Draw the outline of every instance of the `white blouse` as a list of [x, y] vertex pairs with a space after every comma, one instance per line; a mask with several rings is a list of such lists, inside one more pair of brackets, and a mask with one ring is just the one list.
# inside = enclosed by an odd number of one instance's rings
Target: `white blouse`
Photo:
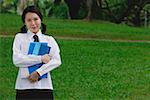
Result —
[[36, 70], [40, 75], [41, 76], [46, 73], [48, 73], [48, 77], [46, 78], [42, 78], [41, 80], [34, 83], [31, 83], [27, 78], [29, 75], [28, 66], [34, 65], [42, 62], [41, 60], [41, 56], [33, 55], [28, 55], [29, 46], [31, 42], [33, 42], [34, 38], [33, 40], [34, 32], [33, 34], [29, 29], [27, 33], [18, 33], [15, 37], [13, 45], [13, 62], [19, 69], [18, 75], [17, 77], [15, 89], [23, 90], [26, 89], [53, 89], [51, 77], [50, 72], [51, 71], [56, 68], [60, 65], [61, 65], [60, 50], [57, 43], [56, 42], [52, 36], [48, 36], [41, 33], [41, 31], [40, 29], [38, 33], [35, 34], [39, 37], [39, 41], [42, 42], [47, 42], [49, 47], [51, 47], [49, 55], [51, 56], [51, 60], [46, 64], [43, 64], [40, 68]]

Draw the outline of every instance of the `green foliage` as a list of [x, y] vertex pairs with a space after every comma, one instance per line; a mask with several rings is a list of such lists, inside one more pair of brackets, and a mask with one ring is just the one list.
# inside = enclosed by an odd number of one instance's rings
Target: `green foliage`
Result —
[[[120, 23], [124, 22], [128, 25], [136, 26], [140, 27], [138, 26], [143, 26], [142, 22], [143, 23], [144, 23], [143, 16], [140, 16], [141, 12], [142, 14], [142, 9], [145, 9], [146, 8], [147, 12], [148, 11], [150, 10], [147, 10], [149, 7], [145, 7], [144, 6], [149, 5], [148, 2], [148, 0], [118, 0], [92, 0], [93, 2], [91, 18], [95, 19], [99, 19], [104, 20], [111, 21], [111, 22], [120, 24]], [[82, 10], [80, 11], [84, 12], [87, 10], [82, 11]], [[84, 3], [85, 5], [87, 4], [85, 3]], [[81, 6], [83, 6], [82, 4]]]
[[[108, 2], [108, 6], [111, 11], [113, 15], [111, 16], [115, 16], [115, 19], [117, 20], [121, 19], [119, 18], [122, 17], [122, 13], [125, 9], [126, 4], [126, 0], [105, 0]], [[109, 18], [109, 20], [113, 21], [114, 19], [110, 17], [106, 17], [108, 14], [104, 17]], [[109, 12], [108, 11], [108, 13], [109, 13]]]
[[143, 9], [149, 11], [150, 14], [150, 4], [146, 4], [148, 5], [145, 5]]
[[51, 16], [55, 18], [67, 19], [68, 17], [68, 8], [66, 4], [67, 3], [62, 2], [58, 5], [53, 5], [52, 12], [51, 11], [52, 15]]
[[[54, 0], [38, 0], [35, 5], [38, 6], [38, 7], [41, 11], [44, 16], [51, 16], [57, 18], [67, 19], [68, 17], [68, 9], [67, 5], [63, 2], [59, 3], [61, 4], [57, 6], [54, 6], [53, 1]], [[17, 0], [12, 0], [14, 1], [10, 0], [6, 0], [1, 3], [0, 4], [0, 12], [3, 13], [9, 12], [11, 13], [15, 13], [17, 9], [16, 7], [19, 3], [18, 4]], [[28, 5], [30, 5], [29, 3]]]
[[[143, 9], [149, 11], [150, 8], [149, 7], [148, 0], [91, 0], [93, 1], [91, 18], [96, 19], [104, 20], [109, 21], [116, 23], [125, 23], [128, 25], [136, 26], [140, 26], [144, 25], [144, 22]], [[70, 18], [68, 16], [69, 12], [68, 11], [68, 7], [65, 3], [64, 0], [58, 5], [54, 5], [54, 4], [53, 0], [36, 0], [36, 4], [35, 5], [39, 7], [41, 11], [44, 16], [50, 16], [53, 18], [59, 18], [66, 19]], [[16, 13], [17, 11], [18, 0], [2, 0], [0, 4], [0, 13]], [[86, 18], [88, 11], [88, 7], [87, 9], [86, 2], [88, 0], [81, 0], [80, 3], [80, 8], [77, 16], [80, 19]], [[140, 10], [140, 14], [138, 14], [138, 9], [141, 9], [142, 7], [142, 10]], [[28, 3], [27, 3], [28, 5], [30, 4]], [[149, 18], [148, 19], [149, 21]]]
[[1, 1], [0, 2], [0, 13], [16, 13], [15, 9], [16, 10], [15, 6], [16, 7], [15, 5], [16, 1], [17, 0], [3, 0]]
[[81, 19], [85, 18], [87, 15], [87, 11], [88, 13], [86, 6], [84, 2], [81, 2], [80, 7], [78, 14], [78, 18]]
[[49, 13], [52, 8], [53, 4], [52, 0], [39, 0], [38, 3], [38, 8], [41, 10], [42, 14], [42, 15], [47, 16], [48, 16]]

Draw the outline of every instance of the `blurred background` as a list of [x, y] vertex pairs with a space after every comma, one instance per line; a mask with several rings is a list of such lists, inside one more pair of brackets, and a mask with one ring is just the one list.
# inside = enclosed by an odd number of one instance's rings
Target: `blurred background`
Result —
[[92, 20], [103, 20], [108, 21], [119, 24], [122, 23], [124, 23], [131, 26], [142, 27], [148, 27], [150, 23], [150, 0], [0, 0], [0, 13], [9, 13], [21, 15], [24, 8], [29, 5], [35, 5], [40, 9], [44, 16], [56, 18], [67, 19], [84, 19], [89, 21]]

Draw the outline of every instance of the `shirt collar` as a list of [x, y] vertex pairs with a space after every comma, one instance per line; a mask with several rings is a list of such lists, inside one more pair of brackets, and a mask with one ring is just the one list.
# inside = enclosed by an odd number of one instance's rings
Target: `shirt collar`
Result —
[[[35, 33], [34, 33], [29, 30], [27, 32], [28, 38], [30, 38], [33, 42], [33, 37], [35, 34]], [[39, 41], [42, 35], [42, 33], [40, 29], [36, 34], [38, 37], [39, 37]]]

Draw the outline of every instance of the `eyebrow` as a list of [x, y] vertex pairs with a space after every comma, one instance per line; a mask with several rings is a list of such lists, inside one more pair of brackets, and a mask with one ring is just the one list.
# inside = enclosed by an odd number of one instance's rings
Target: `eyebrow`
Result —
[[[33, 17], [33, 20], [34, 19], [38, 19], [40, 17]], [[32, 18], [26, 18], [28, 19], [32, 19]]]

